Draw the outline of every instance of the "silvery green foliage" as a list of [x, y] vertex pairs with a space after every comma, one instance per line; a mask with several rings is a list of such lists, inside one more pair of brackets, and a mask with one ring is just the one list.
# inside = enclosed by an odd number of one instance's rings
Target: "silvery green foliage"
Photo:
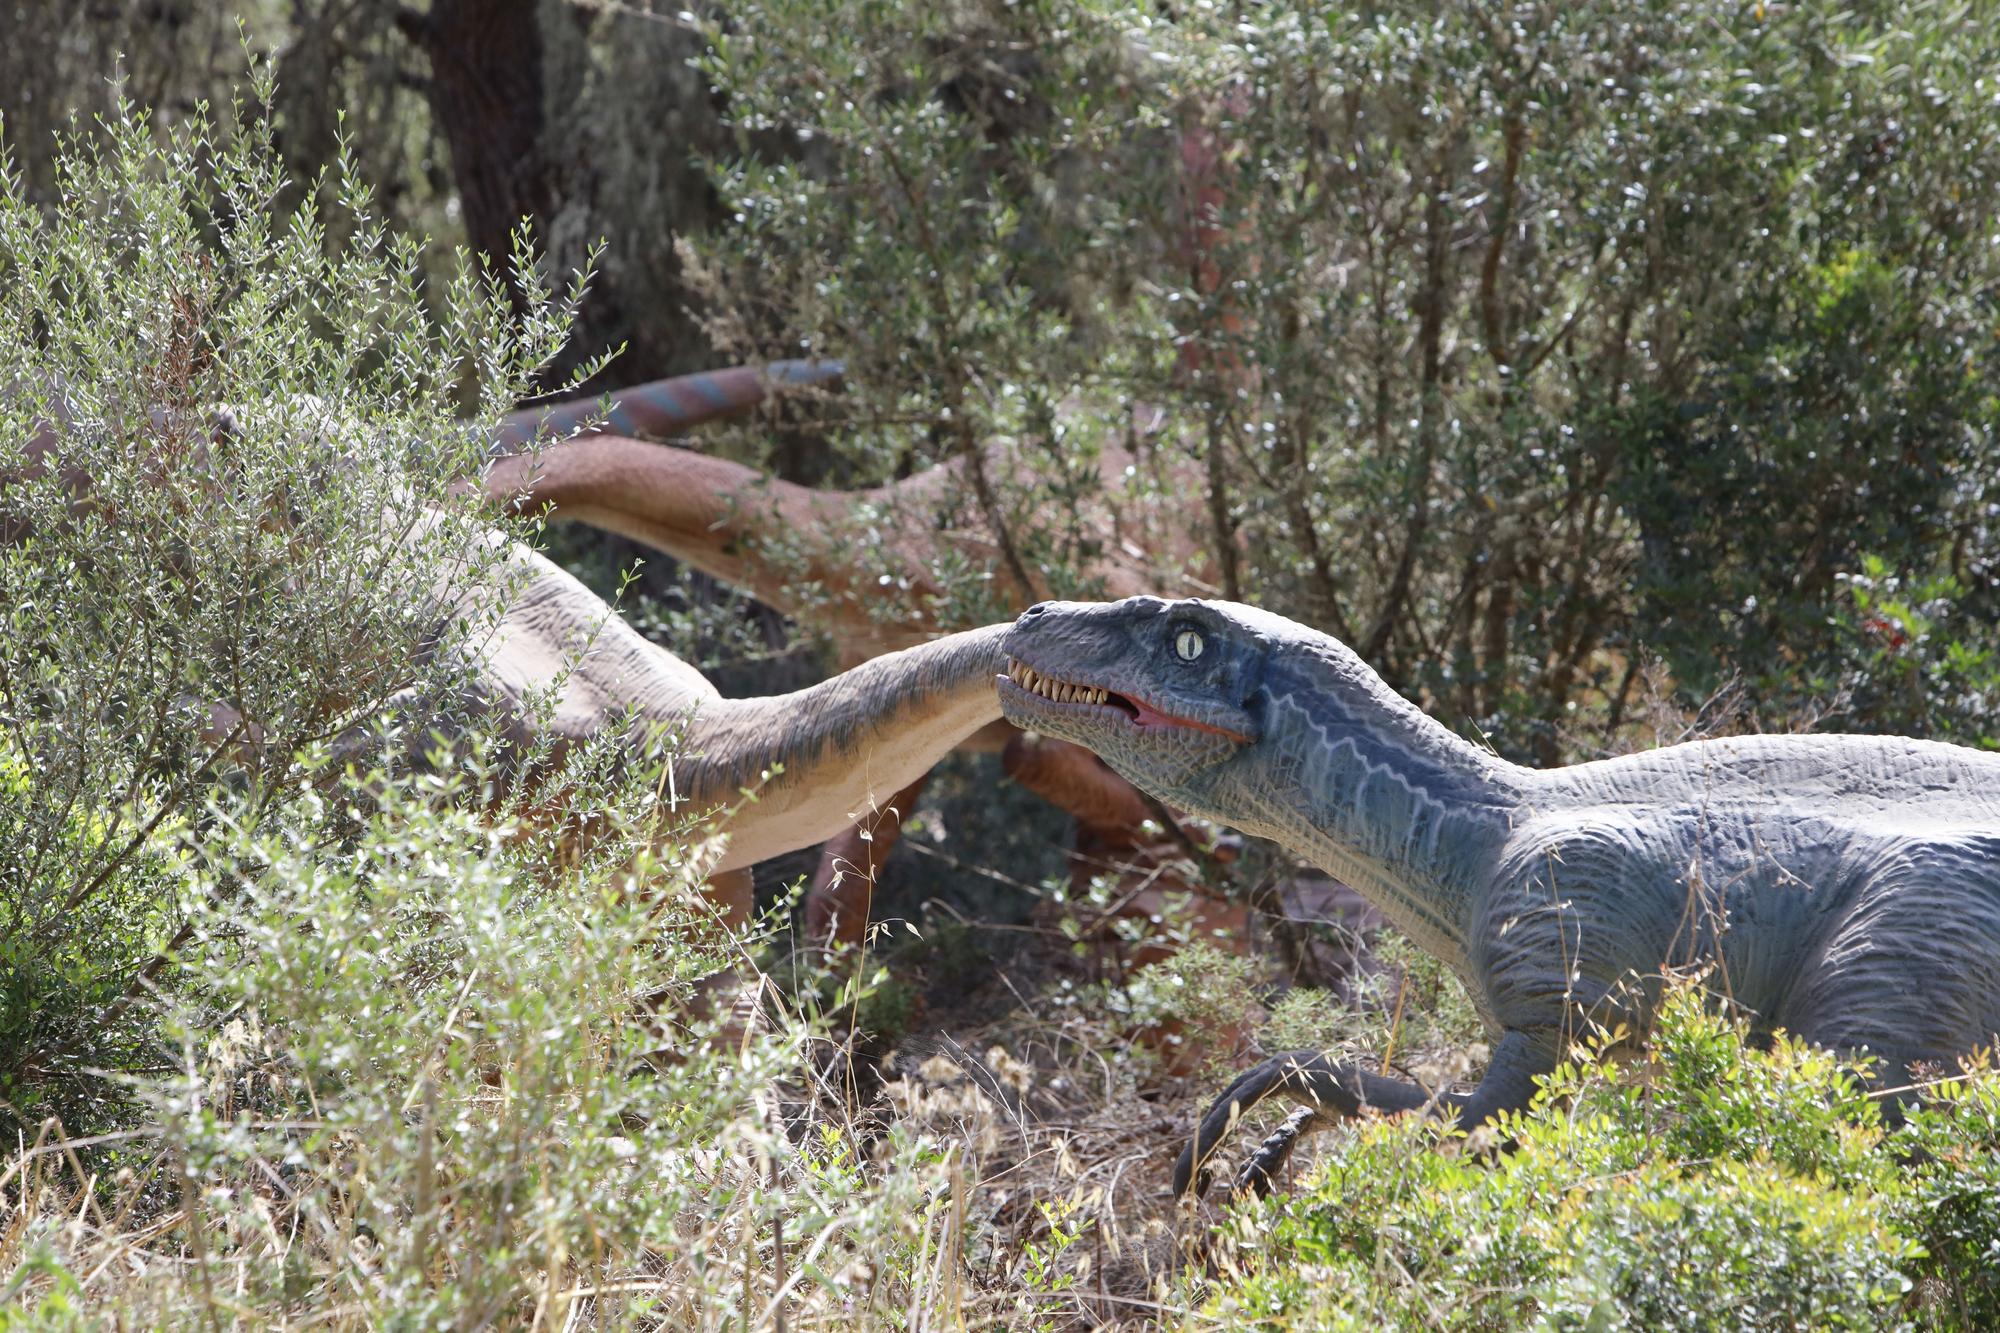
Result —
[[[691, 982], [721, 969], [751, 988], [764, 981], [740, 963], [742, 942], [714, 930], [687, 866], [653, 852], [662, 824], [648, 775], [578, 760], [565, 785], [569, 807], [592, 814], [595, 836], [579, 847], [561, 827], [476, 808], [494, 750], [474, 737], [456, 773], [324, 775], [253, 829], [219, 807], [200, 836], [178, 840], [193, 903], [162, 1021], [163, 1062], [136, 1081], [137, 1125], [81, 1148], [105, 1182], [106, 1226], [79, 1228], [37, 1207], [0, 1256], [0, 1290], [46, 1323], [80, 1311], [158, 1328], [312, 1321], [343, 1329], [575, 1323], [597, 1328], [740, 1329], [744, 1310], [785, 1310], [800, 1328], [851, 1324], [860, 1310], [893, 1309], [923, 1277], [952, 1196], [952, 1160], [937, 1135], [894, 1126], [863, 1151], [849, 1127], [808, 1115], [809, 1043], [825, 1039], [825, 1023], [772, 1019], [746, 1033], [722, 1004], [707, 1018], [690, 1011]], [[836, 1004], [866, 999], [852, 979]]]
[[1993, 1182], [2000, 1087], [1984, 1060], [1939, 1081], [1930, 1103], [1890, 1130], [1858, 1069], [1828, 1052], [1786, 1038], [1761, 1048], [1684, 984], [1669, 993], [1645, 1064], [1619, 1063], [1598, 1040], [1580, 1044], [1527, 1113], [1507, 1119], [1508, 1152], [1490, 1155], [1422, 1120], [1378, 1121], [1332, 1145], [1295, 1195], [1234, 1211], [1204, 1308], [1188, 1326], [1228, 1328], [1250, 1323], [1334, 1329], [1476, 1328], [1599, 1329], [1978, 1329], [1995, 1319]]
[[[65, 1070], [115, 1066], [132, 1055], [139, 996], [185, 919], [161, 836], [198, 818], [217, 783], [231, 789], [230, 817], [253, 826], [297, 796], [296, 751], [350, 734], [392, 698], [450, 700], [455, 643], [481, 631], [500, 589], [485, 578], [494, 548], [472, 540], [474, 516], [447, 488], [477, 464], [483, 422], [512, 406], [563, 342], [580, 286], [558, 295], [536, 276], [524, 245], [516, 256], [529, 298], [513, 315], [487, 272], [461, 257], [449, 282], [425, 287], [420, 242], [388, 233], [344, 161], [329, 182], [337, 209], [279, 209], [287, 191], [265, 116], [237, 109], [219, 126], [196, 114], [163, 131], [128, 103], [114, 117], [63, 146], [59, 205], [35, 208], [11, 168], [0, 174], [0, 523], [0, 783], [0, 1083], [21, 1114]], [[267, 107], [272, 88], [260, 72], [254, 94]]]
[[[284, 190], [263, 119], [215, 136], [198, 120], [164, 135], [131, 109], [65, 154], [63, 205], [35, 210], [10, 174], [0, 186], [0, 617], [0, 1106], [26, 1125], [17, 1196], [53, 1162], [86, 1161], [89, 1228], [33, 1204], [6, 1248], [5, 1299], [51, 1323], [98, 1311], [149, 1328], [308, 1319], [351, 1328], [540, 1319], [605, 1326], [724, 1328], [763, 1308], [838, 1312], [924, 1275], [951, 1182], [938, 1143], [897, 1129], [878, 1148], [880, 1177], [837, 1125], [794, 1145], [773, 1092], [806, 1071], [800, 1024], [729, 1038], [688, 1009], [695, 978], [745, 964], [696, 893], [696, 855], [652, 769], [628, 762], [615, 728], [550, 760], [533, 791], [512, 784], [524, 761], [451, 710], [499, 598], [488, 520], [452, 494], [479, 460], [486, 425], [529, 393], [563, 339], [580, 289], [553, 294], [519, 253], [523, 308], [463, 260], [450, 283], [426, 287], [417, 246], [386, 233], [345, 167], [328, 182], [339, 212], [275, 212]], [[405, 729], [456, 722], [450, 763], [409, 769], [409, 739], [375, 754], [371, 730], [390, 700]], [[37, 1157], [36, 1132], [84, 1142]]]
[[[148, 1083], [145, 1097], [162, 1146], [186, 1170], [202, 1229], [225, 1246], [210, 1262], [254, 1309], [358, 1307], [351, 1323], [419, 1325], [497, 1317], [536, 1300], [543, 1275], [575, 1258], [598, 1281], [644, 1280], [643, 1253], [675, 1253], [678, 1226], [728, 1211], [732, 1183], [756, 1191], [755, 1156], [774, 1147], [756, 1096], [788, 1073], [796, 1032], [731, 1043], [680, 1013], [691, 980], [723, 959], [688, 942], [703, 916], [692, 882], [642, 852], [652, 820], [616, 816], [644, 811], [643, 780], [589, 784], [590, 802], [614, 817], [588, 854], [552, 870], [550, 836], [468, 811], [463, 779], [377, 778], [369, 783], [323, 783], [257, 834], [225, 823], [209, 834], [191, 872], [205, 906], [194, 911], [172, 1023], [186, 1050], [178, 1072]], [[193, 1296], [184, 1274], [160, 1285], [138, 1284], [121, 1299], [172, 1305]], [[591, 1303], [605, 1322], [620, 1327], [650, 1296], [640, 1289]], [[678, 1281], [697, 1310], [706, 1284], [699, 1252]], [[263, 1177], [286, 1183], [274, 1213], [242, 1184]], [[651, 886], [635, 894], [621, 861]]]

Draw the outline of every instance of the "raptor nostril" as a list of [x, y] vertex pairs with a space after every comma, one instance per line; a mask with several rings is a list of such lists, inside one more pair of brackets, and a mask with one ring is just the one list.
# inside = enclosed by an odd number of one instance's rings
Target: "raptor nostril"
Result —
[[1047, 610], [1051, 603], [1047, 602], [1040, 602], [1029, 607], [1023, 614], [1025, 616], [1032, 616], [1040, 614]]

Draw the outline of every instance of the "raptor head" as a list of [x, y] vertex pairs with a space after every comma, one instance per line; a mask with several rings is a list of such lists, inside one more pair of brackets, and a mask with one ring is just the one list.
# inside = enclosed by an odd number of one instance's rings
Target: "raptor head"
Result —
[[1008, 671], [997, 681], [1003, 713], [1013, 724], [1085, 745], [1140, 788], [1189, 809], [1204, 810], [1218, 773], [1260, 739], [1260, 724], [1254, 702], [1271, 644], [1260, 612], [1226, 603], [1135, 597], [1112, 603], [1044, 602], [1023, 613], [1002, 641]]

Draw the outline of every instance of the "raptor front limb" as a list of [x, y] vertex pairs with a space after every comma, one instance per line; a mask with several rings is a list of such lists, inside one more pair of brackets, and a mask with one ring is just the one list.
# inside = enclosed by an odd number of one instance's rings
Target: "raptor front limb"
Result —
[[[1282, 1146], [1268, 1162], [1259, 1153], [1265, 1175], [1277, 1168], [1298, 1138], [1339, 1118], [1358, 1116], [1366, 1107], [1391, 1113], [1424, 1106], [1430, 1096], [1415, 1084], [1369, 1072], [1350, 1061], [1333, 1061], [1320, 1052], [1302, 1050], [1280, 1053], [1247, 1070], [1216, 1098], [1200, 1121], [1194, 1139], [1183, 1148], [1174, 1168], [1173, 1189], [1176, 1196], [1205, 1193], [1210, 1178], [1205, 1164], [1241, 1117], [1271, 1095], [1279, 1095], [1298, 1103], [1303, 1113], [1287, 1120]], [[1278, 1143], [1279, 1135], [1274, 1135], [1265, 1147]]]
[[1372, 1072], [1351, 1061], [1336, 1061], [1315, 1050], [1276, 1054], [1239, 1076], [1211, 1105], [1175, 1164], [1172, 1185], [1175, 1196], [1205, 1193], [1211, 1178], [1206, 1163], [1239, 1119], [1268, 1096], [1282, 1095], [1300, 1107], [1260, 1145], [1239, 1173], [1236, 1188], [1264, 1194], [1300, 1138], [1368, 1110], [1390, 1114], [1422, 1109], [1453, 1116], [1468, 1130], [1505, 1111], [1524, 1109], [1533, 1097], [1535, 1078], [1553, 1066], [1541, 1043], [1522, 1033], [1510, 1033], [1495, 1047], [1486, 1077], [1471, 1093], [1433, 1093], [1412, 1082]]

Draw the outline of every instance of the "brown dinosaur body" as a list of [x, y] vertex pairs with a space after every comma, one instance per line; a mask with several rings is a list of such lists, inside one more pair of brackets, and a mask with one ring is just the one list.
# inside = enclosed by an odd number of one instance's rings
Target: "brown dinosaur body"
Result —
[[[850, 824], [854, 813], [883, 801], [999, 715], [991, 682], [999, 626], [909, 643], [810, 688], [767, 698], [725, 699], [695, 668], [633, 630], [603, 600], [538, 552], [441, 509], [419, 509], [414, 523], [426, 533], [452, 524], [452, 546], [487, 544], [486, 553], [467, 550], [463, 565], [481, 571], [473, 581], [441, 572], [431, 609], [441, 625], [459, 619], [491, 628], [450, 649], [464, 659], [462, 696], [455, 701], [399, 696], [390, 711], [414, 719], [403, 758], [420, 763], [435, 746], [434, 726], [471, 718], [498, 735], [510, 757], [543, 754], [558, 762], [571, 746], [612, 738], [626, 763], [658, 768], [668, 813], [695, 817], [727, 839], [707, 871], [723, 876], [770, 857], [820, 842]], [[90, 477], [66, 468], [62, 444], [67, 432], [81, 428], [58, 393], [25, 450], [29, 474], [55, 470], [78, 505], [91, 504]], [[192, 449], [209, 447], [240, 428], [241, 410], [224, 408], [175, 427]], [[331, 467], [350, 433], [314, 399], [294, 401], [290, 413], [327, 436]], [[258, 744], [258, 719], [242, 717], [229, 700], [207, 701], [208, 724]], [[336, 754], [373, 745], [372, 725], [335, 740]], [[140, 428], [162, 438], [168, 425], [157, 413]], [[740, 877], [729, 881], [732, 908], [743, 908]]]
[[[964, 603], [936, 583], [936, 569], [952, 566], [1001, 570], [976, 621], [1014, 613], [1059, 592], [1034, 565], [1018, 558], [1018, 533], [995, 531], [994, 523], [1019, 524], [989, 500], [975, 504], [974, 463], [985, 479], [1036, 470], [1043, 462], [1003, 441], [887, 485], [850, 491], [815, 491], [721, 460], [632, 438], [677, 434], [710, 417], [743, 410], [777, 384], [823, 386], [843, 373], [840, 362], [815, 361], [721, 371], [621, 390], [602, 403], [585, 401], [515, 413], [502, 430], [486, 480], [489, 497], [522, 512], [543, 511], [624, 535], [750, 594], [766, 605], [827, 631], [843, 668], [965, 625]], [[1180, 448], [1147, 448], [1163, 414], [1134, 403], [1125, 445], [1108, 445], [1097, 461], [1096, 486], [1081, 488], [1083, 508], [1054, 525], [1093, 554], [1080, 572], [1091, 592], [1108, 597], [1213, 594], [1211, 555], [1233, 570], [1236, 552], [1209, 553], [1184, 513], [1185, 497], [1208, 487], [1196, 454]], [[1223, 258], [1230, 231], [1227, 138], [1219, 122], [1248, 113], [1246, 89], [1225, 90], [1220, 108], [1191, 103], [1179, 136], [1183, 187], [1180, 252], [1205, 303], [1179, 348], [1177, 377], [1227, 394], [1254, 392], [1256, 375], [1238, 351], [1248, 320], [1233, 296]], [[1188, 848], [1184, 834], [1152, 847], [1173, 816], [1090, 756], [1021, 766], [1016, 779], [1077, 816], [1092, 859], [1146, 866]], [[864, 935], [875, 874], [921, 791], [921, 779], [880, 806], [857, 812], [860, 822], [825, 847], [808, 899], [809, 926], [852, 943]], [[1013, 730], [1001, 722], [970, 743], [985, 750], [1008, 745]], [[524, 443], [578, 429], [590, 431], [525, 456]], [[1094, 805], [1107, 799], [1122, 812], [1116, 832]]]
[[[493, 460], [484, 478], [487, 496], [515, 513], [542, 513], [621, 534], [748, 593], [784, 614], [826, 628], [844, 668], [920, 644], [950, 629], [951, 590], [938, 586], [935, 571], [949, 556], [977, 567], [998, 564], [999, 543], [963, 480], [964, 460], [950, 461], [889, 485], [845, 491], [811, 489], [693, 450], [599, 430]], [[1181, 467], [1158, 453], [1118, 448], [1101, 456], [1093, 510], [1072, 517], [1101, 553], [1085, 573], [1111, 596], [1170, 586], [1192, 591], [1206, 587], [1197, 553], [1169, 505], [1184, 477], [1158, 475], [1155, 469]], [[825, 846], [807, 900], [808, 927], [816, 937], [856, 943], [865, 935], [875, 877], [923, 788], [921, 779], [854, 812], [857, 821]], [[1075, 761], [1012, 776], [1092, 828], [1093, 859], [1150, 864], [1182, 845], [1158, 827], [1167, 815], [1094, 758], [1080, 752]], [[767, 382], [746, 372], [720, 372], [698, 394], [669, 381], [612, 394], [602, 423], [667, 434], [755, 401]], [[1017, 612], [1049, 591], [1038, 582], [1022, 590], [1003, 580], [996, 584], [1005, 613]], [[966, 738], [964, 748], [999, 752], [1017, 732], [1000, 721]], [[985, 463], [996, 473], [1015, 465], [1012, 445], [991, 445]], [[1114, 806], [1132, 817], [1115, 833], [1099, 807], [1115, 788]], [[576, 417], [592, 403], [557, 409]], [[516, 415], [548, 420], [550, 410]]]

